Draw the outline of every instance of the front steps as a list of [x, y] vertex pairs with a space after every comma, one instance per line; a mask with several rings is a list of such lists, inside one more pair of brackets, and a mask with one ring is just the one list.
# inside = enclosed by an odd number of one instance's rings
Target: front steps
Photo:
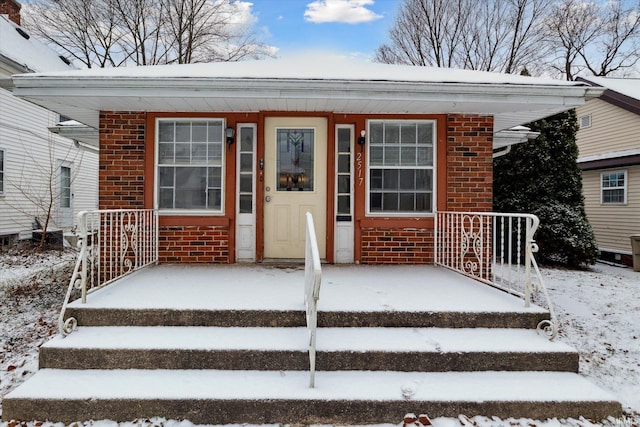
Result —
[[[80, 328], [65, 339], [57, 337], [41, 347], [39, 372], [3, 399], [3, 419], [64, 421], [107, 419], [123, 421], [156, 416], [209, 424], [249, 423], [334, 424], [400, 423], [405, 413], [428, 413], [430, 417], [472, 415], [545, 419], [583, 416], [595, 420], [621, 415], [621, 406], [613, 397], [578, 375], [578, 352], [559, 342], [551, 342], [534, 331], [537, 321], [549, 315], [539, 308], [523, 309], [521, 301], [454, 274], [456, 284], [446, 284], [459, 300], [449, 305], [428, 300], [416, 289], [415, 296], [419, 303], [412, 306], [405, 296], [379, 297], [403, 286], [362, 288], [362, 298], [352, 304], [334, 298], [343, 293], [332, 285], [341, 281], [330, 268], [327, 281], [323, 283], [319, 319], [316, 388], [309, 389], [307, 335], [300, 293], [282, 307], [267, 307], [268, 291], [243, 310], [240, 302], [248, 293], [239, 282], [235, 297], [227, 292], [208, 309], [200, 299], [189, 308], [187, 302], [160, 304], [158, 294], [171, 293], [156, 282], [157, 291], [135, 308], [116, 282], [101, 301], [99, 292], [84, 305], [74, 303], [69, 313], [78, 317]], [[469, 307], [496, 305], [493, 297], [501, 303], [496, 311], [466, 308], [465, 295], [472, 295]], [[358, 274], [365, 277], [368, 270], [379, 276], [381, 270], [363, 268]], [[286, 275], [275, 274], [281, 292]], [[407, 309], [390, 304], [396, 297]], [[296, 272], [288, 274], [297, 282], [301, 276]], [[154, 274], [165, 269], [153, 268], [148, 274]], [[182, 292], [198, 293], [183, 287]], [[427, 294], [442, 292], [432, 288]]]
[[[199, 369], [204, 368], [222, 370], [309, 370], [306, 328], [204, 327], [84, 327], [64, 339], [57, 337], [40, 348], [40, 368], [73, 369]], [[473, 328], [467, 329], [432, 328], [382, 328], [319, 328], [317, 335], [317, 347], [316, 366], [318, 371], [344, 371], [351, 370], [423, 372], [470, 371], [578, 371], [578, 356], [574, 349], [560, 343], [553, 343], [538, 336], [534, 330]]]
[[[4, 411], [13, 418], [26, 419], [33, 416], [69, 422], [85, 418], [127, 420], [156, 416], [189, 420], [199, 424], [328, 423], [361, 425], [369, 423], [399, 423], [406, 412], [428, 413], [431, 417], [488, 414], [503, 418], [514, 417], [545, 419], [553, 415], [563, 417], [580, 415], [593, 419], [600, 419], [606, 414], [619, 414], [620, 408], [581, 376], [572, 373], [522, 372], [411, 373], [354, 371], [340, 372], [318, 372], [316, 378], [317, 389], [308, 389], [309, 373], [300, 371], [132, 370], [66, 370], [44, 369], [12, 394]], [[407, 399], [403, 395], [403, 390], [407, 390]]]

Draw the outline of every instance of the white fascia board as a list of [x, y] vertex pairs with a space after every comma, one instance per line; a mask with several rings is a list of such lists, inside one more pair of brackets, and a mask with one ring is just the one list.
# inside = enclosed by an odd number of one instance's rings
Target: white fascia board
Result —
[[605, 160], [626, 157], [631, 156], [640, 155], [640, 149], [629, 149], [627, 150], [615, 151], [597, 154], [579, 157], [577, 160], [577, 163], [582, 163], [601, 160]]
[[540, 133], [527, 130], [509, 130], [505, 131], [499, 131], [494, 133], [493, 146], [494, 150], [521, 143], [523, 143], [538, 137]]
[[53, 133], [67, 138], [76, 141], [86, 144], [95, 149], [99, 149], [99, 133], [98, 129], [80, 124], [71, 126], [67, 125], [58, 125], [49, 127], [48, 130]]
[[[268, 105], [281, 105], [287, 101], [316, 101], [315, 105], [323, 104], [326, 111], [367, 114], [442, 113], [463, 113], [514, 116], [509, 120], [496, 120], [496, 131], [581, 105], [588, 99], [598, 97], [605, 89], [588, 86], [491, 84], [471, 83], [394, 82], [382, 81], [338, 80], [199, 78], [160, 78], [66, 77], [21, 75], [14, 77], [15, 95], [56, 111], [84, 110], [84, 119], [64, 114], [95, 127], [99, 110], [113, 110], [124, 104], [131, 110], [148, 111], [178, 111], [174, 108], [168, 108], [167, 100], [190, 100], [189, 104], [197, 106], [191, 111], [206, 111], [205, 105], [215, 105], [218, 111], [247, 111], [243, 106], [254, 105], [252, 111], [269, 110]], [[94, 114], [96, 119], [87, 122], [87, 116]], [[183, 107], [179, 111], [190, 112], [189, 107]], [[370, 107], [377, 102], [385, 107]], [[301, 111], [298, 103], [295, 111]]]

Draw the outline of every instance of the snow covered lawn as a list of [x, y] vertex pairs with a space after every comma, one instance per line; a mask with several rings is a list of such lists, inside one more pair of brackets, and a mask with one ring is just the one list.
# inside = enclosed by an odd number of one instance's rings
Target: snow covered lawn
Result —
[[[640, 427], [640, 274], [629, 269], [599, 264], [586, 271], [577, 271], [558, 269], [544, 269], [543, 273], [561, 323], [559, 339], [578, 349], [581, 355], [581, 372], [594, 383], [613, 392], [621, 401], [627, 414], [624, 420], [609, 420], [604, 423], [613, 426]], [[4, 395], [28, 378], [37, 368], [37, 348], [56, 333], [58, 310], [68, 283], [74, 251], [44, 253], [37, 256], [18, 253], [0, 254], [0, 349], [0, 395]], [[514, 426], [594, 426], [588, 420], [504, 420], [476, 417], [470, 420], [462, 418], [440, 418], [433, 420], [436, 427], [448, 427], [473, 425], [481, 427]], [[102, 427], [156, 426], [173, 427], [187, 427], [193, 425], [186, 421], [151, 419], [119, 424], [111, 421], [98, 421], [84, 424]], [[375, 420], [354, 420], [353, 424], [375, 422]]]

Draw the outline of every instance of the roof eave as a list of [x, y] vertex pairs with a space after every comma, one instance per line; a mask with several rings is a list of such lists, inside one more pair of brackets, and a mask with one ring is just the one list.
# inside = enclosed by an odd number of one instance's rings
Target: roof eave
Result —
[[[120, 77], [68, 77], [20, 75], [14, 77], [15, 95], [93, 126], [97, 128], [97, 116], [100, 110], [116, 110], [123, 104], [136, 111], [176, 111], [167, 100], [178, 99], [185, 101], [179, 111], [190, 112], [207, 101], [215, 102], [217, 109], [203, 109], [217, 112], [273, 110], [270, 106], [278, 104], [280, 110], [287, 110], [287, 100], [292, 106], [291, 111], [306, 111], [315, 111], [324, 106], [325, 111], [352, 113], [379, 113], [400, 114], [434, 112], [425, 110], [426, 105], [441, 113], [466, 113], [498, 115], [504, 113], [513, 117], [496, 123], [496, 130], [502, 130], [535, 119], [581, 105], [588, 99], [600, 96], [604, 89], [590, 86], [555, 86], [484, 83], [415, 82], [409, 81], [228, 78], [190, 78], [172, 77], [150, 78]], [[73, 115], [74, 108], [94, 115], [90, 122]], [[373, 105], [369, 110], [359, 111], [351, 106], [358, 102]], [[263, 104], [248, 102], [249, 100], [263, 100]], [[522, 113], [528, 117], [516, 118], [516, 113]], [[191, 104], [196, 106], [189, 110]]]

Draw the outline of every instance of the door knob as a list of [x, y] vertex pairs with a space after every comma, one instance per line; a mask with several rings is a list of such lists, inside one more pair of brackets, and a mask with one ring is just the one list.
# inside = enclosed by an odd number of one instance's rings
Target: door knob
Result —
[[266, 202], [270, 202], [271, 200], [271, 196], [266, 196], [265, 199]]

